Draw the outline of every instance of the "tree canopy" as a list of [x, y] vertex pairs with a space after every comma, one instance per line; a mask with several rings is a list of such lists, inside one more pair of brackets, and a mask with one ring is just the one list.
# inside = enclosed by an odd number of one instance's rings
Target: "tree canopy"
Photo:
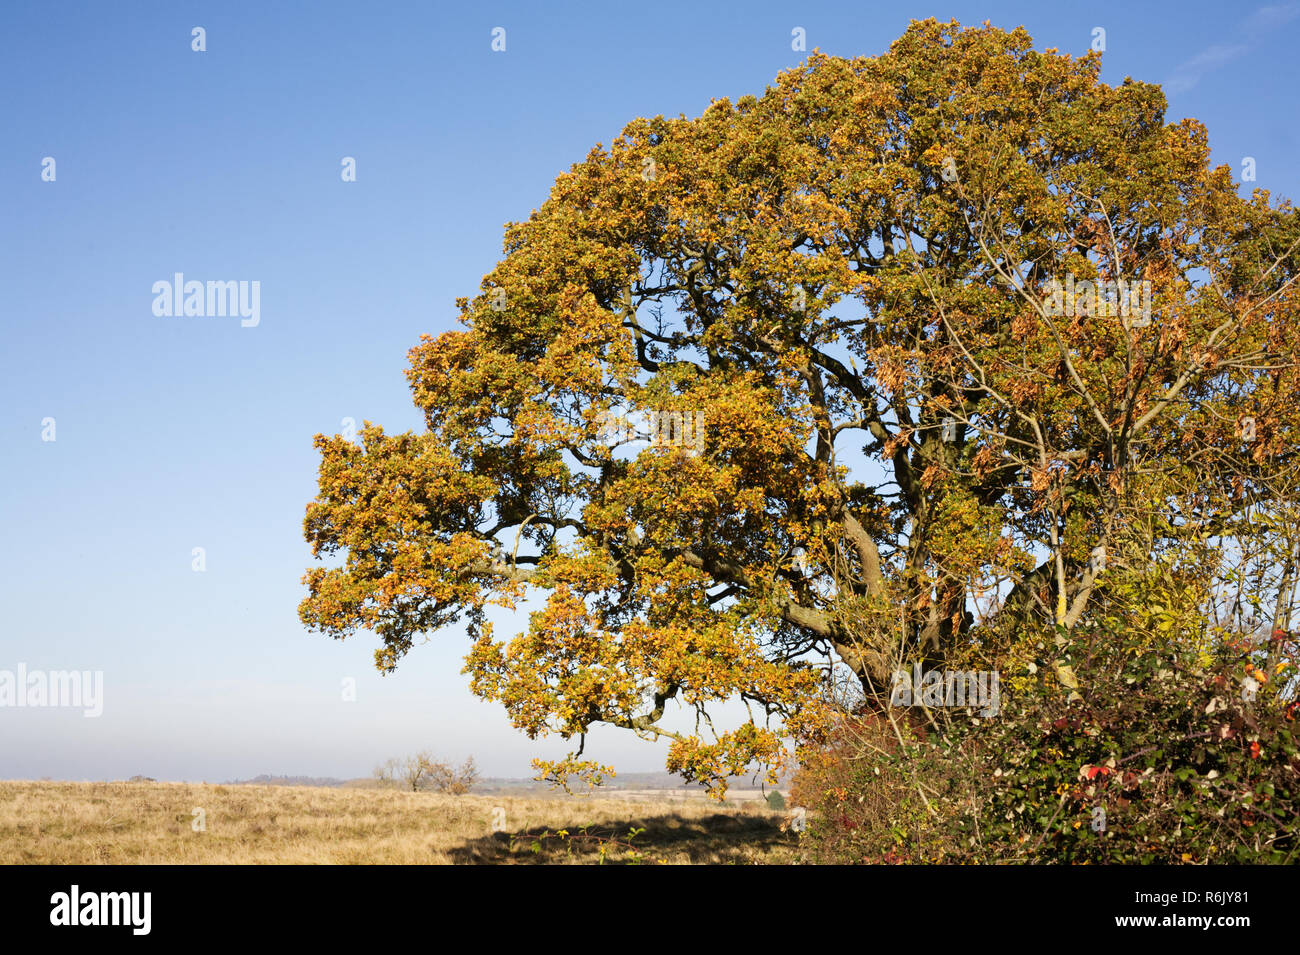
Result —
[[[319, 493], [304, 521], [314, 555], [342, 562], [308, 570], [301, 620], [335, 638], [366, 629], [382, 640], [376, 665], [392, 671], [419, 635], [463, 623], [474, 642], [465, 662], [474, 693], [502, 703], [517, 728], [578, 741], [570, 758], [540, 765], [557, 778], [606, 771], [579, 744], [598, 723], [671, 739], [668, 768], [715, 786], [747, 767], [781, 768], [793, 740], [817, 740], [839, 706], [877, 706], [897, 667], [1016, 669], [1026, 642], [1097, 619], [1143, 628], [1178, 602], [1152, 595], [1191, 587], [1198, 639], [1248, 610], [1225, 599], [1247, 577], [1261, 627], [1286, 626], [1295, 596], [1296, 290], [1300, 228], [1291, 205], [1260, 190], [1243, 199], [1229, 166], [1211, 167], [1207, 130], [1193, 119], [1169, 124], [1162, 90], [1145, 82], [1101, 83], [1099, 55], [1036, 51], [1026, 31], [915, 21], [883, 56], [846, 59], [814, 53], [758, 96], [716, 100], [698, 117], [638, 119], [556, 179], [548, 200], [505, 232], [504, 255], [474, 297], [458, 300], [461, 327], [413, 347], [407, 378], [428, 430], [394, 435], [367, 421], [358, 442], [320, 435]], [[696, 421], [702, 441], [610, 441], [609, 422], [625, 412]], [[485, 612], [535, 593], [545, 602], [516, 636], [498, 639]], [[711, 718], [722, 700], [744, 700], [750, 717], [730, 726]], [[693, 732], [670, 726], [675, 706], [695, 717]]]

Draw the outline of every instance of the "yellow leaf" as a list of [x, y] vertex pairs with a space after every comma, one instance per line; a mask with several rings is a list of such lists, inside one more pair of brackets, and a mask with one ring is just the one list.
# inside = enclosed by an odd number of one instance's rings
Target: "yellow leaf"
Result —
[[1071, 666], [1067, 664], [1062, 664], [1058, 662], [1054, 665], [1057, 676], [1062, 685], [1069, 689], [1074, 690], [1078, 689], [1078, 683], [1077, 678]]

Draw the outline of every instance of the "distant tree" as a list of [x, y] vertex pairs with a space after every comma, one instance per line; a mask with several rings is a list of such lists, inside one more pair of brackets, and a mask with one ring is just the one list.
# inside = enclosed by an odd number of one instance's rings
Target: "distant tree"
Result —
[[468, 792], [477, 780], [479, 774], [472, 755], [458, 768], [442, 763], [431, 763], [429, 769], [430, 788], [452, 795], [461, 795]]
[[399, 786], [399, 771], [400, 761], [396, 758], [391, 758], [374, 769], [373, 775], [381, 787], [390, 788], [395, 788]]
[[432, 777], [435, 765], [429, 750], [425, 750], [411, 756], [406, 757], [400, 761], [399, 777], [403, 784], [403, 788], [408, 788], [412, 791], [418, 791], [428, 787], [428, 783]]
[[456, 795], [467, 793], [478, 778], [478, 771], [472, 755], [459, 768], [435, 759], [429, 750], [423, 750], [415, 754], [399, 758], [391, 758], [374, 770], [374, 776], [382, 786], [406, 789], [412, 791], [433, 791]]

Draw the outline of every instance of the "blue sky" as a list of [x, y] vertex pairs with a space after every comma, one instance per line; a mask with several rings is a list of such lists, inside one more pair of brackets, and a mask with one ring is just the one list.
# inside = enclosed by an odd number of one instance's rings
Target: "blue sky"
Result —
[[[539, 206], [555, 176], [638, 115], [698, 115], [714, 97], [753, 94], [806, 55], [791, 50], [791, 29], [805, 28], [808, 48], [845, 56], [882, 53], [915, 16], [1027, 27], [1038, 45], [1082, 54], [1102, 26], [1106, 30], [1103, 79], [1166, 83], [1170, 121], [1193, 115], [1209, 127], [1215, 159], [1235, 166], [1254, 156], [1260, 188], [1295, 197], [1300, 161], [1294, 124], [1300, 3], [1224, 11], [1222, 4], [801, 3], [493, 4], [209, 3], [52, 4], [6, 4], [0, 12], [0, 527], [0, 668], [103, 670], [105, 712], [0, 708], [0, 777], [222, 779], [266, 773], [361, 776], [385, 757], [427, 746], [453, 760], [472, 754], [489, 775], [527, 775], [530, 756], [563, 753], [562, 742], [532, 743], [510, 728], [503, 709], [473, 699], [459, 670], [468, 642], [461, 631], [436, 634], [387, 678], [372, 669], [373, 638], [337, 642], [305, 631], [295, 615], [310, 554], [301, 534], [302, 509], [315, 492], [314, 434], [367, 418], [395, 431], [421, 426], [403, 379], [407, 351], [421, 335], [454, 327], [454, 297], [471, 294], [500, 255], [502, 226]], [[259, 281], [260, 324], [243, 328], [238, 318], [157, 318], [152, 285], [179, 271], [190, 279]], [[663, 750], [610, 731], [590, 740], [588, 753], [628, 771], [661, 768]], [[357, 182], [341, 181], [342, 157], [356, 158]], [[506, 28], [506, 52], [491, 51], [491, 31]], [[206, 29], [206, 52], [191, 50], [193, 27]], [[342, 701], [342, 679], [356, 679], [357, 701]], [[206, 571], [192, 571], [192, 548], [205, 548]], [[43, 159], [54, 157], [56, 180], [42, 181]], [[56, 441], [42, 441], [43, 419], [53, 417]]]

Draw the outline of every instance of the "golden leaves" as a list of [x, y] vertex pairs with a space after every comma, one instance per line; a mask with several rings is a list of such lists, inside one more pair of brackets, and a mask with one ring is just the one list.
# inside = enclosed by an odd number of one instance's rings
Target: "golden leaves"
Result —
[[[639, 119], [556, 180], [546, 203], [505, 232], [505, 257], [459, 305], [464, 329], [421, 341], [410, 353], [409, 382], [430, 431], [417, 437], [364, 428], [361, 445], [320, 437], [320, 492], [303, 525], [316, 555], [344, 554], [344, 567], [308, 572], [303, 621], [335, 636], [373, 627], [385, 642], [380, 665], [393, 666], [413, 636], [467, 618], [476, 641], [466, 663], [476, 694], [499, 701], [526, 733], [576, 735], [603, 721], [652, 737], [668, 699], [700, 709], [741, 692], [774, 708], [776, 729], [743, 722], [706, 739], [693, 733], [675, 737], [670, 764], [692, 778], [715, 779], [745, 762], [782, 759], [778, 740], [825, 730], [816, 675], [786, 653], [798, 640], [831, 654], [833, 644], [807, 622], [825, 616], [867, 566], [910, 625], [936, 601], [959, 643], [968, 639], [959, 610], [937, 587], [1034, 567], [1050, 504], [1082, 535], [1092, 506], [1121, 475], [1063, 461], [1094, 460], [1115, 429], [1153, 408], [1193, 354], [1212, 372], [1229, 373], [1241, 341], [1204, 343], [1218, 304], [1197, 300], [1186, 264], [1236, 252], [1207, 246], [1248, 219], [1225, 178], [1202, 169], [1205, 139], [1197, 126], [1160, 127], [1157, 90], [1131, 83], [1118, 91], [1097, 83], [1097, 62], [1032, 51], [1027, 34], [918, 22], [882, 57], [849, 61], [816, 53], [759, 97], [716, 101], [697, 119]], [[1162, 305], [1157, 326], [1144, 332], [1094, 314], [1045, 323], [1006, 278], [1032, 262], [1028, 286], [1069, 270], [1100, 279], [1112, 256], [1151, 282]], [[670, 447], [609, 449], [598, 438], [599, 414], [618, 407], [705, 416], [703, 453]], [[512, 640], [492, 640], [482, 609], [519, 600], [529, 584], [548, 599]], [[1207, 441], [1186, 427], [1157, 436], [1156, 459]], [[853, 459], [862, 437], [889, 474], [865, 477]], [[1251, 346], [1280, 339], [1272, 314], [1248, 322]], [[1256, 456], [1289, 440], [1262, 417]], [[936, 419], [960, 417], [962, 440], [933, 440]], [[1012, 464], [1054, 457], [1051, 467], [1029, 467], [1029, 495]], [[523, 568], [491, 545], [515, 536]], [[593, 769], [575, 757], [550, 767], [556, 775]], [[951, 155], [960, 168], [957, 183], [938, 174]], [[1242, 297], [1246, 311], [1281, 308]], [[1097, 213], [1102, 199], [1118, 233]], [[850, 542], [848, 514], [862, 533]]]

